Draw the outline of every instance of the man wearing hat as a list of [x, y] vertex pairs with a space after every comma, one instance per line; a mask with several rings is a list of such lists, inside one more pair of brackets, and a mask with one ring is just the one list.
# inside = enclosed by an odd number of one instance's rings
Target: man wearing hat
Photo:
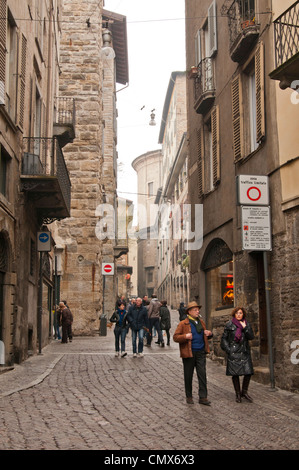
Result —
[[212, 332], [206, 329], [206, 326], [200, 315], [200, 305], [193, 301], [188, 303], [186, 310], [187, 318], [181, 321], [178, 325], [174, 334], [173, 339], [174, 341], [179, 343], [180, 351], [180, 355], [183, 361], [186, 402], [189, 404], [193, 404], [192, 391], [192, 385], [194, 370], [196, 368], [199, 390], [199, 403], [205, 405], [210, 405], [210, 402], [207, 397], [206, 361], [206, 354], [210, 352], [208, 341], [212, 336]]

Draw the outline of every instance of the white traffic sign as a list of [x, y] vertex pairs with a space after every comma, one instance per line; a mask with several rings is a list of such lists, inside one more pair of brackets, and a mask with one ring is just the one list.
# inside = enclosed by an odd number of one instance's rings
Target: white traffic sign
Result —
[[271, 227], [270, 206], [259, 207], [241, 206], [242, 214], [242, 250], [259, 251], [272, 251], [271, 232]]
[[47, 231], [43, 231], [45, 232], [38, 232], [37, 235], [37, 250], [40, 252], [50, 252], [51, 250], [51, 233]]
[[102, 263], [102, 275], [114, 275], [114, 263]]
[[237, 187], [237, 200], [238, 204], [243, 205], [262, 205], [269, 206], [269, 192], [268, 177], [260, 175], [239, 175], [236, 177]]

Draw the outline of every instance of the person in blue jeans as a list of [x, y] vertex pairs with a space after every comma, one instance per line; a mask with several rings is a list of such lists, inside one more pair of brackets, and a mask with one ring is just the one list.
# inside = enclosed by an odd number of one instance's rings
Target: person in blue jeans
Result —
[[[128, 319], [132, 333], [132, 337], [133, 357], [137, 357], [137, 350], [138, 352], [138, 357], [143, 357], [143, 340], [144, 332], [148, 330], [148, 318], [147, 311], [146, 307], [142, 305], [142, 299], [137, 297], [136, 303], [129, 308], [128, 315]], [[138, 350], [137, 347], [137, 336], [138, 338]]]
[[128, 332], [129, 324], [127, 316], [127, 312], [123, 303], [121, 303], [118, 308], [113, 314], [110, 319], [110, 322], [115, 322], [114, 334], [115, 336], [115, 356], [119, 356], [119, 343], [121, 340], [121, 357], [125, 357], [127, 354], [125, 344], [125, 340], [127, 332]]

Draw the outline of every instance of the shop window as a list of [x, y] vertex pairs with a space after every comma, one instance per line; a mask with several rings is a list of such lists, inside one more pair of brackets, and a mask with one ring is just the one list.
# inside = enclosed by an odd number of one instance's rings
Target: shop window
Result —
[[210, 307], [211, 311], [219, 310], [228, 307], [232, 307], [234, 304], [234, 291], [233, 268], [233, 262], [229, 260], [229, 262], [208, 271], [207, 276], [208, 303]]

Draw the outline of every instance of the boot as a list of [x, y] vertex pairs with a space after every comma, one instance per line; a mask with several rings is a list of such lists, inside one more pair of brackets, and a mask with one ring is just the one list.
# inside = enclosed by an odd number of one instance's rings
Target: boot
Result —
[[239, 376], [233, 376], [232, 379], [234, 387], [234, 388], [236, 395], [236, 401], [237, 403], [241, 403], [241, 396], [240, 383]]
[[248, 401], [252, 403], [253, 401], [253, 400], [248, 394], [248, 389], [251, 377], [251, 375], [245, 375], [243, 379], [242, 390], [241, 396], [245, 398]]

